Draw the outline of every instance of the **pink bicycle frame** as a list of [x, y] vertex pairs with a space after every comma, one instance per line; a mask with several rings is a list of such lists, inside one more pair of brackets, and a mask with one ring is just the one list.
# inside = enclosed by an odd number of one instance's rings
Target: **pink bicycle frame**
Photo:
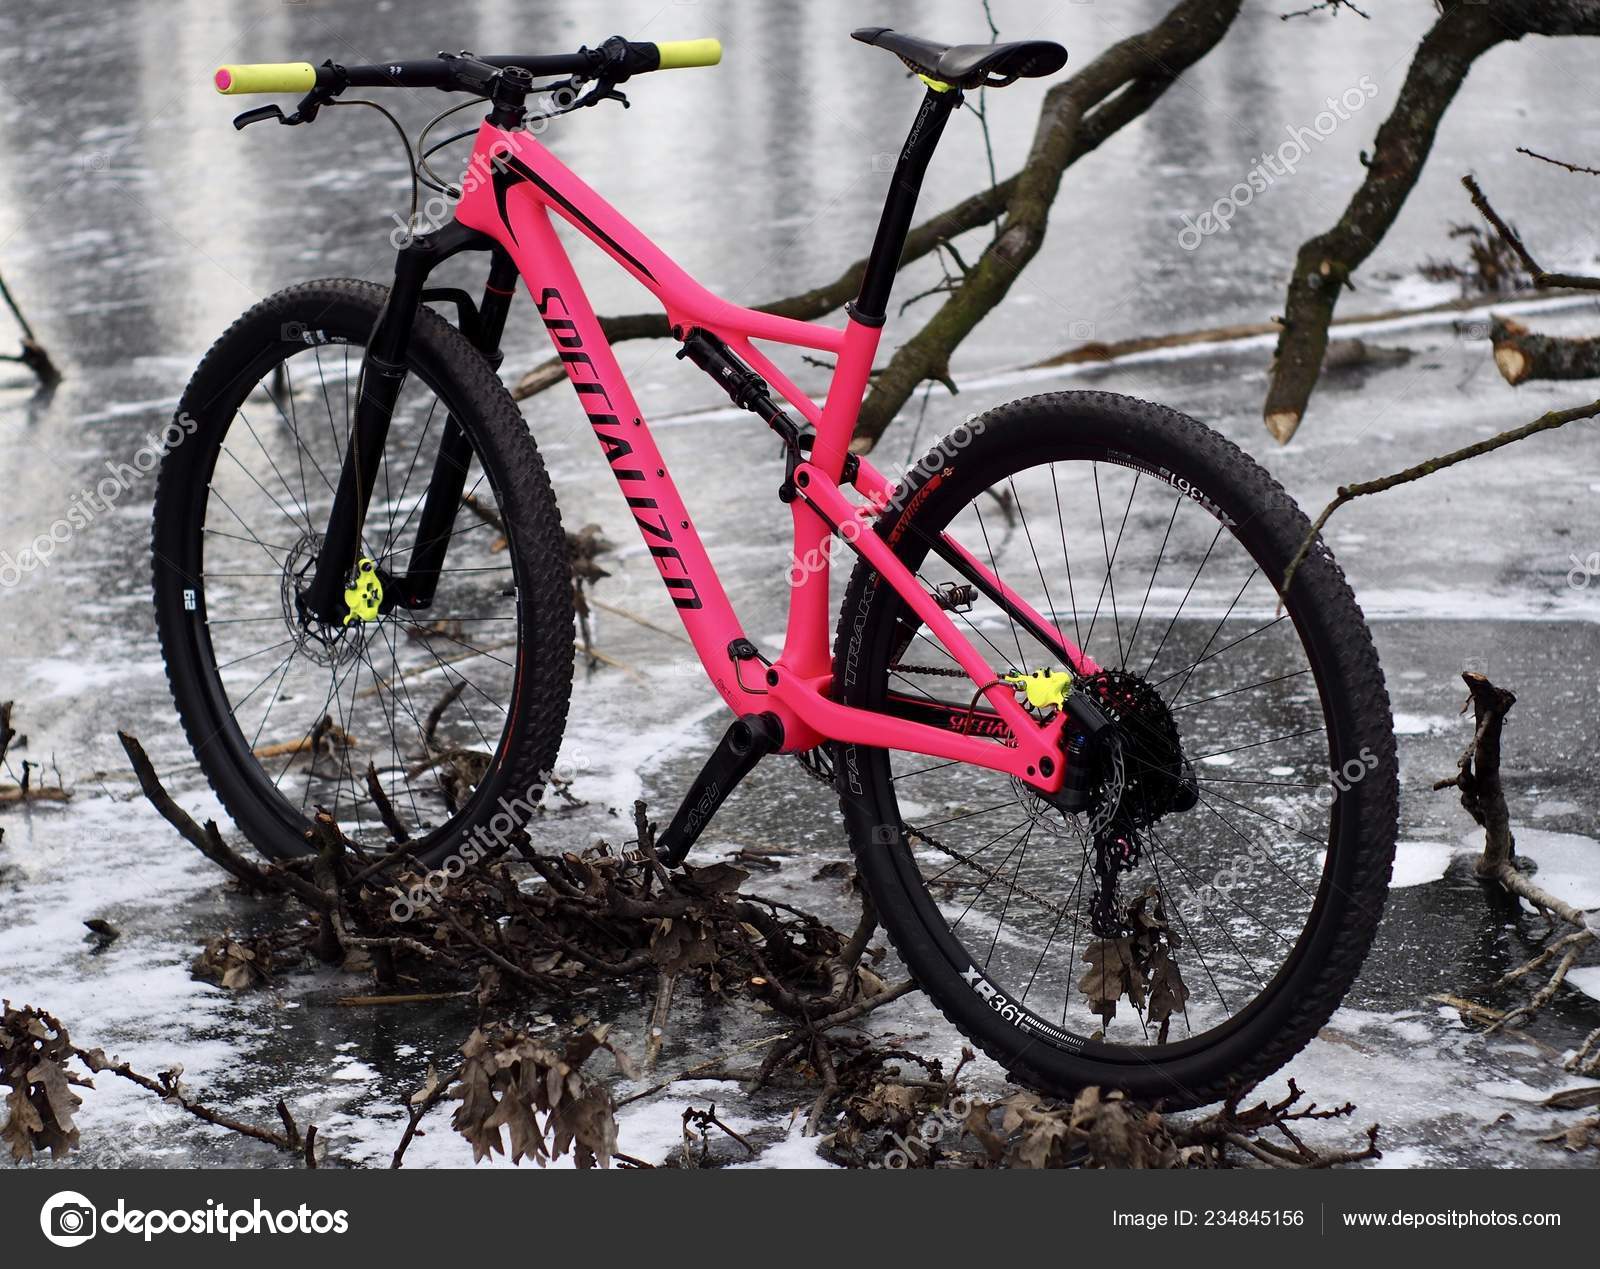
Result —
[[[774, 712], [782, 723], [784, 751], [806, 750], [827, 739], [904, 750], [1005, 772], [1052, 793], [1061, 787], [1063, 710], [1043, 723], [1021, 706], [1015, 694], [871, 525], [892, 497], [893, 483], [864, 459], [846, 464], [881, 329], [851, 315], [842, 329], [742, 308], [705, 290], [528, 132], [504, 130], [486, 121], [478, 135], [455, 216], [460, 223], [493, 239], [507, 252], [526, 284], [697, 653], [723, 700], [739, 715]], [[675, 331], [706, 330], [722, 340], [816, 430], [812, 449], [794, 471], [792, 587], [785, 646], [755, 683], [742, 682], [729, 648], [745, 634], [550, 218], [560, 215], [656, 296]], [[834, 699], [829, 631], [829, 538], [837, 533], [893, 588], [978, 688], [1011, 733], [1007, 743], [840, 703]], [[823, 406], [819, 407], [754, 345], [756, 339], [832, 354], [835, 366]], [[945, 541], [1036, 629], [1047, 631], [1068, 665], [1077, 673], [1094, 673], [1095, 663], [962, 547]], [[855, 487], [865, 504], [847, 498], [840, 483]]]

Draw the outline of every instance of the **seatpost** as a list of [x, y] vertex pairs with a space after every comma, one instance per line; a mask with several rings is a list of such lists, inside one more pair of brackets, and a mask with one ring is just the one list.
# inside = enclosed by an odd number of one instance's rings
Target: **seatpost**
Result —
[[856, 320], [868, 326], [882, 326], [886, 318], [887, 303], [919, 195], [926, 168], [951, 112], [961, 104], [962, 94], [956, 87], [935, 88], [930, 84], [898, 158], [858, 297], [847, 306], [847, 312]]

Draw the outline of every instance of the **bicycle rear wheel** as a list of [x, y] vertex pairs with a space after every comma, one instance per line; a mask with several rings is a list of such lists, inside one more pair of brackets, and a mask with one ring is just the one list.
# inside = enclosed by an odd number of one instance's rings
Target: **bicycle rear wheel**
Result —
[[[177, 424], [188, 434], [163, 457], [155, 500], [153, 540], [156, 616], [169, 679], [188, 739], [213, 787], [242, 831], [271, 858], [306, 853], [312, 816], [324, 807], [356, 843], [384, 843], [404, 831], [422, 860], [438, 865], [485, 825], [500, 844], [536, 805], [557, 757], [568, 705], [573, 659], [573, 609], [564, 535], [543, 463], [510, 396], [481, 355], [435, 312], [420, 310], [408, 354], [408, 376], [391, 424], [360, 547], [392, 592], [375, 618], [334, 624], [313, 617], [299, 600], [314, 568], [348, 440], [362, 350], [388, 292], [364, 281], [332, 280], [292, 287], [253, 306], [208, 351], [181, 400]], [[440, 456], [466, 473], [460, 504], [445, 515], [447, 552], [431, 607], [412, 609], [395, 602], [417, 541], [424, 500]]]
[[[1368, 950], [1384, 902], [1396, 835], [1397, 782], [1391, 720], [1380, 668], [1361, 613], [1333, 558], [1320, 544], [1301, 567], [1280, 612], [1275, 584], [1310, 526], [1285, 493], [1241, 451], [1191, 419], [1151, 404], [1102, 393], [1056, 393], [1003, 406], [979, 418], [916, 465], [877, 528], [928, 589], [956, 600], [956, 623], [1001, 673], [1065, 670], [1064, 656], [980, 591], [930, 547], [946, 532], [1100, 665], [1071, 682], [1112, 717], [1114, 736], [1095, 757], [1089, 806], [1069, 811], [1006, 775], [975, 767], [851, 744], [837, 746], [836, 775], [860, 873], [902, 958], [937, 1006], [1020, 1082], [1059, 1094], [1097, 1083], [1177, 1106], [1199, 1105], [1244, 1089], [1290, 1059], [1338, 1007]], [[848, 704], [909, 714], [1005, 742], [993, 711], [972, 710], [977, 690], [898, 597], [864, 562], [854, 572], [840, 618], [835, 677]]]

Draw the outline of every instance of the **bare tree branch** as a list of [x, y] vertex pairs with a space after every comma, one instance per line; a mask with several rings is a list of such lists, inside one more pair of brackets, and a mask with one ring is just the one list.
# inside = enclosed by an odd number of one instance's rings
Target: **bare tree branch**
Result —
[[1493, 451], [1537, 433], [1561, 427], [1568, 423], [1600, 416], [1600, 399], [1585, 405], [1562, 411], [1552, 411], [1529, 423], [1473, 444], [1425, 461], [1384, 477], [1339, 487], [1335, 499], [1327, 505], [1313, 524], [1285, 572], [1279, 594], [1287, 594], [1296, 572], [1317, 541], [1322, 530], [1333, 513], [1353, 498], [1379, 493], [1403, 484], [1412, 482], [1456, 464]]
[[1527, 35], [1600, 35], [1600, 0], [1487, 0], [1441, 0], [1441, 15], [1420, 43], [1395, 106], [1379, 129], [1365, 179], [1334, 227], [1302, 244], [1289, 285], [1275, 365], [1263, 409], [1264, 422], [1274, 438], [1286, 443], [1298, 429], [1321, 369], [1329, 324], [1340, 294], [1394, 222], [1425, 165], [1438, 125], [1476, 59], [1498, 44]]
[[1600, 176], [1600, 169], [1574, 164], [1539, 153], [1528, 148], [1519, 146], [1517, 152], [1577, 174], [1583, 174]]

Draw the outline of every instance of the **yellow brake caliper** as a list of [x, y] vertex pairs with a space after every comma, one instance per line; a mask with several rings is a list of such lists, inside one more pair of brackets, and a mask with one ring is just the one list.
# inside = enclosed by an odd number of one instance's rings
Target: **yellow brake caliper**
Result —
[[1018, 672], [1003, 676], [1004, 681], [1025, 690], [1029, 705], [1039, 709], [1049, 706], [1063, 707], [1066, 700], [1071, 694], [1073, 679], [1069, 671], [1048, 671], [1042, 669], [1029, 673]]
[[375, 620], [379, 615], [383, 594], [383, 586], [377, 572], [375, 561], [366, 556], [359, 560], [355, 585], [344, 590], [347, 611], [343, 624], [348, 625], [353, 621], [365, 622]]

